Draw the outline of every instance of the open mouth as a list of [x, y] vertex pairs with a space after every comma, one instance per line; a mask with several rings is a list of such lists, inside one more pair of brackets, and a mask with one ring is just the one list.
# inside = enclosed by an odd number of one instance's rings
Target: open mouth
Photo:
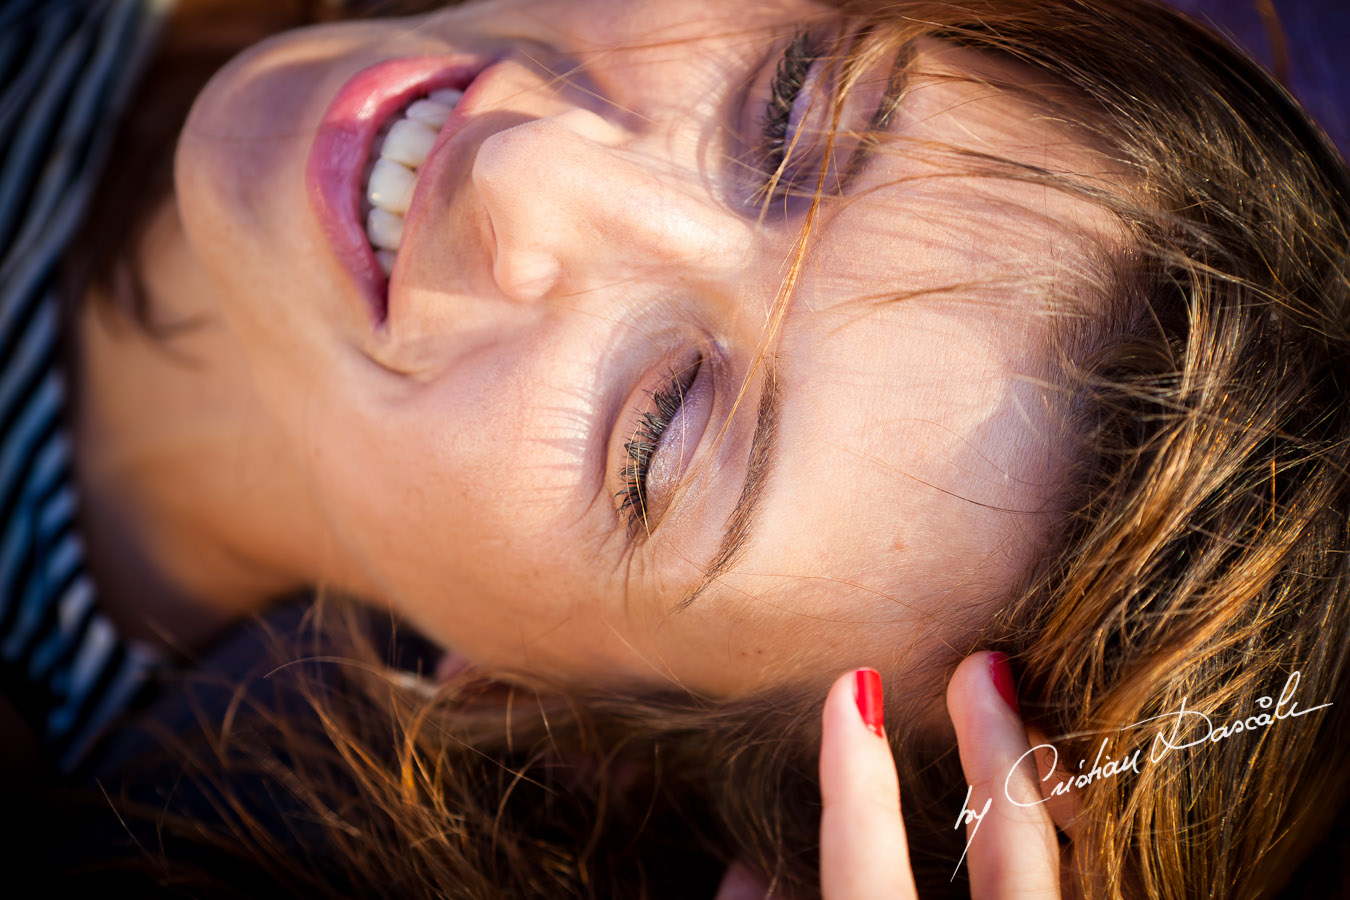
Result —
[[366, 234], [377, 261], [386, 277], [392, 272], [402, 238], [404, 222], [416, 185], [420, 168], [425, 162], [441, 129], [446, 123], [463, 97], [463, 91], [447, 87], [416, 99], [385, 122], [375, 136], [361, 182], [361, 219], [365, 224]]
[[385, 326], [388, 309], [388, 278], [393, 269], [419, 172], [437, 146], [448, 140], [445, 131], [456, 129], [465, 116], [459, 108], [463, 93], [492, 60], [479, 57], [420, 57], [388, 60], [358, 72], [338, 91], [320, 123], [307, 163], [306, 185], [311, 205], [341, 265], [352, 279], [377, 327]]

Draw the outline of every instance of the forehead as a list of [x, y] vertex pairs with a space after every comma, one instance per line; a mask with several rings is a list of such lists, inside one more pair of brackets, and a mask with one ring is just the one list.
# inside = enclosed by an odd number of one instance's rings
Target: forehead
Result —
[[[832, 205], [817, 226], [774, 353], [781, 376], [783, 402], [775, 462], [754, 543], [717, 594], [795, 630], [818, 635], [827, 621], [836, 645], [873, 646], [896, 638], [881, 622], [910, 626], [921, 620], [949, 629], [970, 626], [971, 606], [1005, 595], [1043, 542], [1067, 445], [1055, 376], [1055, 335], [1063, 314], [1081, 309], [1080, 289], [1093, 247], [1110, 228], [1105, 212], [1058, 190], [1006, 177], [1008, 170], [975, 166], [953, 148], [1068, 172], [1091, 173], [1098, 162], [1023, 103], [979, 80], [953, 78], [966, 54], [927, 46], [914, 64], [925, 76], [912, 83], [883, 149], [844, 200]], [[857, 635], [837, 627], [842, 621], [859, 626]]]

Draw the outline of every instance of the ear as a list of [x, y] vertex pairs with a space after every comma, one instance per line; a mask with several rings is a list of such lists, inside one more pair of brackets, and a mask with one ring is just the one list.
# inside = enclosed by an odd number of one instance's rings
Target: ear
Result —
[[436, 666], [433, 678], [436, 683], [440, 684], [450, 680], [473, 668], [466, 658], [457, 654], [452, 650], [448, 650], [443, 653]]
[[738, 859], [729, 866], [720, 884], [715, 900], [765, 900], [769, 895], [766, 881]]

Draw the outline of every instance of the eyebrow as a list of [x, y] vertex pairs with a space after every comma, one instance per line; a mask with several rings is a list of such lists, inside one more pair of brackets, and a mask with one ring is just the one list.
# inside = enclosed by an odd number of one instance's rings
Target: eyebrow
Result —
[[[686, 610], [715, 581], [721, 577], [745, 552], [772, 467], [781, 409], [781, 385], [778, 370], [771, 360], [766, 358], [764, 380], [750, 452], [745, 481], [713, 560], [698, 582], [673, 608], [674, 613]], [[906, 91], [908, 70], [915, 54], [912, 40], [901, 46], [887, 76], [887, 87], [867, 127], [867, 135], [850, 156], [839, 187], [842, 193], [850, 180], [858, 176], [872, 156], [871, 150], [880, 143], [872, 134], [887, 128]]]
[[908, 41], [899, 48], [887, 76], [887, 87], [857, 146], [846, 162], [845, 170], [840, 179], [839, 192], [845, 193], [849, 184], [862, 173], [867, 165], [875, 156], [874, 151], [881, 143], [877, 135], [889, 128], [895, 113], [903, 100], [909, 83], [910, 68], [916, 53], [913, 41]]
[[746, 550], [773, 463], [781, 406], [780, 378], [776, 366], [766, 357], [763, 383], [745, 478], [741, 491], [713, 560], [695, 587], [680, 600], [673, 611], [678, 613], [689, 607], [710, 585], [724, 574]]

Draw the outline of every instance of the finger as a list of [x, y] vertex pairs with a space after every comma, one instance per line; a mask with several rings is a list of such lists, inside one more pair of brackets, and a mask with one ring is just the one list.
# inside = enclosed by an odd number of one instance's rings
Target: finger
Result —
[[1081, 791], [1070, 791], [1054, 796], [1051, 787], [1074, 777], [1067, 767], [1066, 758], [1059, 755], [1045, 733], [1032, 727], [1027, 727], [1026, 732], [1029, 744], [1038, 749], [1034, 755], [1037, 767], [1037, 780], [1044, 795], [1048, 794], [1044, 807], [1051, 817], [1057, 831], [1063, 834], [1072, 845], [1078, 830], [1076, 821], [1080, 811]]
[[956, 670], [947, 692], [948, 709], [956, 730], [961, 763], [971, 790], [968, 808], [979, 811], [989, 799], [989, 808], [981, 818], [970, 817], [966, 827], [972, 900], [990, 900], [1015, 896], [1021, 900], [1058, 899], [1059, 848], [1052, 820], [1043, 802], [1035, 763], [1021, 718], [998, 691], [997, 678], [1011, 688], [1011, 675], [1003, 654], [979, 653], [965, 659]]
[[[821, 889], [826, 900], [843, 900], [916, 897], [900, 810], [898, 780], [889, 745], [882, 734], [880, 676], [869, 668], [843, 674], [830, 689], [824, 708], [820, 768], [822, 802], [821, 835]], [[877, 710], [872, 719], [877, 732], [868, 729], [863, 710]]]

